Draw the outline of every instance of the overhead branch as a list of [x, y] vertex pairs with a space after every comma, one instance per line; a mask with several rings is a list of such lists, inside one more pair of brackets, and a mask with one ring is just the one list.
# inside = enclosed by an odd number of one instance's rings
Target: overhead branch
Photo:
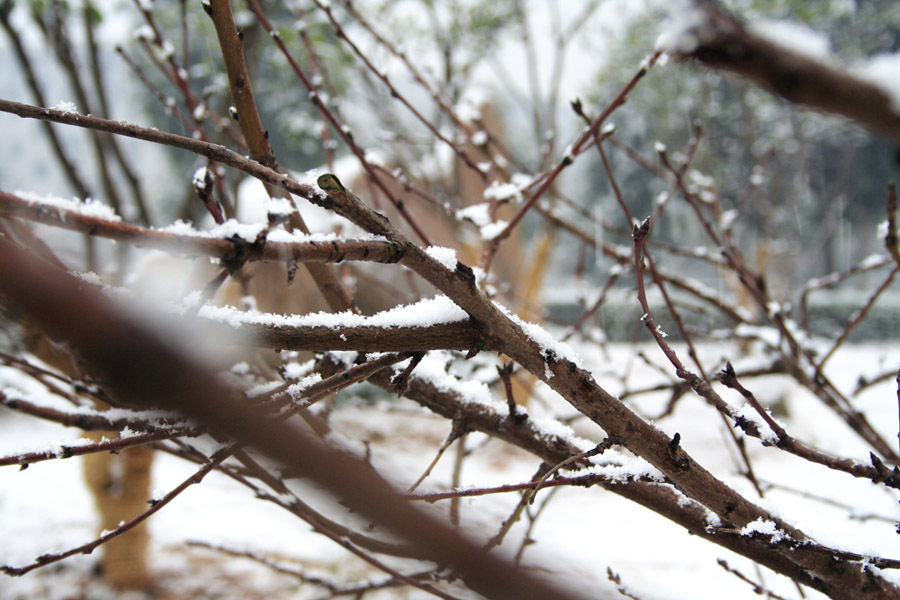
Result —
[[757, 34], [719, 3], [708, 0], [695, 0], [696, 19], [684, 20], [691, 24], [682, 31], [673, 31], [665, 34], [672, 42], [670, 50], [678, 59], [695, 59], [712, 68], [737, 74], [793, 103], [847, 118], [900, 144], [900, 112], [895, 101], [885, 89], [855, 73], [836, 60], [821, 60], [801, 54]]

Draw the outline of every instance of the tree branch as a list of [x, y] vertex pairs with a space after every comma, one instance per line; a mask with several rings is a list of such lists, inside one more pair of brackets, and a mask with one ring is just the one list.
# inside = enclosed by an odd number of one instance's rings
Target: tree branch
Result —
[[[227, 263], [240, 259], [245, 262], [258, 261], [290, 263], [360, 261], [386, 263], [394, 263], [399, 260], [400, 246], [387, 240], [342, 240], [316, 241], [317, 235], [294, 234], [298, 242], [283, 242], [263, 240], [248, 241], [240, 237], [214, 237], [201, 230], [191, 233], [176, 233], [162, 229], [152, 229], [112, 220], [60, 207], [0, 191], [0, 215], [18, 217], [26, 220], [80, 232], [117, 241], [186, 255], [215, 257]], [[311, 241], [300, 241], [307, 237]]]
[[791, 102], [845, 117], [900, 144], [900, 117], [890, 96], [880, 87], [848, 72], [838, 64], [830, 64], [804, 56], [771, 42], [747, 29], [741, 21], [717, 2], [706, 0], [695, 0], [696, 10], [704, 12], [705, 19], [684, 33], [696, 41], [696, 46], [688, 51], [674, 52], [681, 58], [694, 58], [712, 68], [731, 72], [743, 77]]

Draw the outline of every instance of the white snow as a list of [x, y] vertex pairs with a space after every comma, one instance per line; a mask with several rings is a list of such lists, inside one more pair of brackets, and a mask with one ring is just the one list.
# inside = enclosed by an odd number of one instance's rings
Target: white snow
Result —
[[451, 271], [455, 270], [458, 261], [455, 249], [438, 246], [429, 246], [424, 251], [432, 258], [440, 263], [446, 268]]
[[[414, 372], [415, 376], [428, 381], [441, 391], [457, 394], [463, 402], [483, 405], [500, 414], [505, 414], [508, 410], [506, 404], [497, 398], [483, 382], [472, 380], [465, 381], [455, 377], [447, 371], [448, 354], [443, 352], [431, 352], [424, 357], [416, 367]], [[395, 372], [401, 373], [407, 362], [395, 366]]]
[[502, 220], [492, 220], [490, 213], [490, 203], [486, 202], [466, 207], [457, 211], [457, 218], [469, 220], [479, 228], [480, 235], [484, 239], [492, 239], [503, 231], [507, 225], [507, 222]]
[[484, 198], [488, 200], [505, 200], [513, 198], [513, 199], [521, 200], [521, 190], [519, 186], [513, 183], [504, 183], [496, 181], [493, 181], [484, 192]]
[[133, 36], [135, 40], [146, 42], [152, 42], [155, 38], [155, 33], [150, 25], [144, 24], [135, 29], [133, 33]]
[[199, 317], [221, 322], [236, 328], [246, 325], [254, 324], [278, 327], [326, 327], [334, 329], [357, 327], [377, 327], [387, 329], [401, 327], [428, 327], [434, 325], [462, 321], [468, 318], [467, 314], [447, 297], [442, 294], [432, 298], [422, 300], [413, 304], [398, 306], [368, 317], [348, 311], [337, 313], [322, 312], [300, 315], [285, 315], [239, 310], [233, 307], [208, 305], [202, 307], [198, 313]]
[[852, 71], [867, 81], [878, 86], [888, 95], [892, 102], [892, 109], [900, 115], [900, 53], [877, 55], [853, 67]]
[[[598, 487], [558, 490], [531, 532], [525, 530], [528, 515], [515, 525], [500, 551], [511, 554], [528, 539], [534, 542], [524, 554], [524, 568], [540, 572], [589, 597], [615, 597], [615, 587], [606, 580], [604, 567], [611, 567], [637, 597], [653, 599], [757, 598], [754, 589], [716, 566], [719, 557], [784, 597], [797, 597], [794, 585], [685, 531], [653, 513]], [[211, 597], [320, 598], [322, 590], [210, 551], [186, 548], [185, 541], [194, 538], [274, 556], [280, 562], [335, 581], [375, 581], [384, 576], [368, 570], [293, 516], [215, 472], [151, 520], [154, 566], [166, 581], [196, 584]], [[773, 487], [760, 500], [725, 447], [718, 415], [690, 394], [657, 426], [683, 435], [683, 446], [732, 487], [828, 544], [875, 555], [900, 556], [894, 522], [898, 517], [895, 493], [794, 458], [750, 440], [748, 451], [761, 482], [815, 492], [848, 505], [845, 509]], [[57, 459], [21, 471], [0, 468], [0, 541], [0, 563], [25, 564], [44, 552], [72, 547], [96, 536], [91, 500], [83, 487], [79, 459]], [[351, 394], [335, 404], [329, 438], [372, 453], [371, 462], [402, 490], [420, 475], [448, 433], [449, 423], [404, 400], [358, 400]], [[659, 372], [633, 359], [637, 352], [659, 352], [654, 346], [560, 344], [547, 328], [520, 320], [500, 306], [538, 344], [547, 359], [564, 358], [588, 369], [610, 390], [641, 388], [667, 381]], [[297, 326], [384, 327], [421, 326], [465, 320], [468, 315], [444, 296], [364, 317], [347, 313], [295, 317], [205, 306], [200, 314], [238, 327], [250, 323]], [[782, 377], [744, 382], [768, 406], [765, 395], [784, 400], [789, 413], [780, 420], [791, 434], [840, 456], [865, 457], [867, 448], [811, 396]], [[540, 460], [480, 434], [469, 434], [459, 490], [530, 480]], [[96, 552], [22, 578], [0, 577], [0, 596], [7, 598], [113, 598], [116, 592], [82, 587], [98, 557]], [[449, 352], [429, 352], [412, 373], [470, 402], [505, 415], [509, 409], [488, 368], [459, 378], [469, 362]], [[166, 229], [180, 235], [253, 240], [268, 226], [268, 217], [293, 211], [290, 201], [269, 199], [257, 180], [244, 180], [238, 193], [239, 219], [214, 228], [177, 223]], [[585, 451], [595, 446], [604, 434], [542, 384], [537, 386], [534, 400], [519, 410], [542, 436], [560, 436]], [[84, 443], [80, 431], [59, 427], [0, 408], [0, 456], [30, 448], [53, 449]], [[873, 376], [900, 363], [900, 348], [887, 343], [840, 349], [829, 375], [840, 389], [850, 390], [860, 372]], [[669, 1], [669, 21], [657, 44], [667, 52], [691, 52], [702, 39], [707, 22], [692, 2]], [[462, 529], [479, 538], [490, 537], [518, 500], [518, 494], [500, 494], [461, 501]], [[372, 239], [329, 212], [297, 202], [313, 233], [309, 237], [275, 228], [266, 239], [285, 242]], [[603, 475], [616, 484], [640, 478], [668, 486], [644, 461], [616, 448], [594, 458], [591, 468], [566, 473]], [[896, 385], [891, 381], [850, 399], [886, 438], [896, 435]], [[94, 415], [94, 409], [75, 408], [17, 371], [0, 367], [0, 391], [60, 410]], [[831, 54], [823, 37], [782, 24], [753, 25], [755, 31], [809, 56], [825, 58]], [[152, 498], [159, 498], [197, 469], [194, 465], [160, 453], [155, 466]], [[859, 73], [900, 98], [897, 59], [885, 55], [859, 67]], [[320, 378], [310, 374], [311, 365], [291, 354], [282, 370], [290, 394], [298, 394]], [[459, 211], [459, 217], [473, 220], [484, 238], [494, 238], [507, 224], [490, 218], [490, 201]], [[31, 201], [115, 220], [119, 217], [100, 202], [43, 198]], [[531, 177], [518, 173], [509, 184], [496, 183], [485, 193], [485, 200], [520, 199]], [[658, 415], [670, 397], [666, 392], [629, 396], [628, 405], [647, 415]], [[452, 447], [421, 489], [444, 490], [452, 487]], [[422, 173], [448, 174], [453, 153], [442, 145], [418, 165]], [[776, 543], [784, 534], [773, 520], [758, 520], [740, 531]], [[629, 0], [605, 0], [600, 9], [606, 17], [617, 11], [642, 12], [645, 3]], [[594, 70], [579, 68], [592, 55], [573, 44], [568, 60], [577, 76], [587, 80]], [[482, 118], [476, 101], [468, 90], [456, 113], [469, 123]], [[292, 483], [303, 497], [321, 500], [322, 511], [340, 510], [337, 502], [302, 484]], [[431, 246], [426, 252], [449, 269], [456, 268], [456, 253], [451, 249]], [[339, 160], [334, 170], [346, 184], [360, 168], [355, 157]], [[738, 333], [759, 336], [777, 347], [782, 338], [776, 329], [741, 327]], [[700, 346], [709, 366], [734, 351], [729, 345]], [[552, 61], [551, 36], [534, 36], [539, 61]], [[232, 365], [231, 374], [250, 380], [259, 367], [250, 360]], [[279, 384], [259, 378], [247, 394], [262, 394]], [[330, 353], [349, 366], [359, 357], [356, 352]], [[146, 25], [134, 32], [139, 39], [153, 41], [153, 30]], [[768, 429], [755, 412], [744, 405], [739, 412]], [[875, 254], [860, 264], [867, 267], [891, 261]], [[315, 188], [316, 170], [295, 176]], [[366, 594], [376, 600], [398, 597], [390, 590]], [[546, 28], [548, 21], [529, 14], [532, 27]], [[564, 76], [559, 96], [574, 97]], [[472, 143], [487, 141], [486, 133], [476, 129]], [[203, 596], [178, 587], [178, 597]], [[199, 292], [183, 305], [200, 306]], [[429, 508], [445, 515], [447, 502]], [[707, 521], [712, 528], [721, 525], [711, 512]], [[99, 284], [99, 278], [85, 273], [81, 278]], [[69, 102], [55, 108], [78, 112]], [[379, 159], [367, 150], [367, 161], [380, 164]], [[665, 191], [658, 198], [660, 205], [670, 198]], [[551, 496], [541, 490], [537, 504]], [[289, 494], [275, 497], [292, 504]], [[807, 598], [823, 597], [807, 589]], [[175, 51], [167, 41], [163, 53]], [[123, 417], [128, 411], [104, 413]], [[750, 182], [762, 182], [755, 171]], [[681, 494], [684, 506], [694, 502]], [[166, 418], [157, 412], [144, 417]]]
[[[166, 232], [186, 238], [213, 239], [230, 239], [236, 237], [248, 243], [254, 242], [260, 234], [269, 227], [265, 222], [254, 222], [246, 223], [233, 219], [229, 219], [223, 223], [215, 225], [207, 229], [198, 229], [191, 223], [179, 220], [167, 226], [157, 228], [158, 231]], [[282, 229], [271, 229], [266, 234], [266, 241], [289, 244], [294, 243], [307, 243], [311, 242], [324, 243], [336, 241], [385, 241], [385, 237], [356, 231], [352, 237], [333, 232], [313, 233], [306, 234], [298, 230], [291, 232]], [[264, 207], [271, 210], [273, 214], [284, 214], [293, 210], [288, 201], [284, 199], [277, 199], [264, 203]]]
[[816, 61], [827, 63], [834, 62], [830, 41], [826, 35], [816, 31], [805, 25], [796, 22], [781, 20], [758, 19], [748, 23], [748, 29], [753, 33], [780, 47]]
[[192, 177], [192, 185], [196, 188], [202, 190], [206, 189], [206, 179], [208, 171], [204, 165], [196, 169]]
[[757, 326], [749, 325], [745, 323], [741, 323], [734, 331], [735, 336], [741, 338], [757, 339], [769, 346], [773, 348], [778, 348], [782, 340], [781, 333], [776, 328], [768, 326]]
[[25, 191], [17, 190], [13, 194], [29, 202], [30, 206], [44, 206], [61, 209], [92, 217], [114, 222], [121, 222], [120, 218], [111, 207], [95, 199], [89, 198], [82, 200], [76, 198], [66, 199], [50, 195], [37, 194]]
[[656, 43], [658, 49], [668, 53], [676, 54], [680, 53], [689, 54], [697, 48], [704, 33], [704, 28], [708, 27], [706, 13], [691, 0], [674, 0], [666, 4], [665, 9], [666, 18]]
[[66, 114], [78, 114], [79, 112], [74, 102], [68, 101], [61, 101], [55, 105], [51, 107], [52, 110], [56, 110], [62, 112]]
[[860, 261], [858, 267], [862, 269], [867, 269], [885, 265], [889, 263], [890, 259], [886, 256], [881, 254], [871, 254]]
[[257, 235], [265, 229], [265, 225], [242, 223], [234, 219], [230, 219], [208, 230], [198, 230], [191, 223], [179, 220], [167, 226], [158, 228], [159, 231], [165, 232], [184, 237], [228, 239], [233, 237], [237, 237], [248, 242], [254, 241]]
[[742, 527], [740, 534], [744, 536], [752, 536], [759, 535], [768, 536], [770, 544], [775, 544], [783, 540], [787, 537], [783, 531], [777, 527], [776, 523], [770, 520], [765, 520], [760, 518]]
[[[519, 325], [528, 337], [541, 348], [541, 352], [548, 361], [562, 359], [568, 360], [580, 368], [584, 365], [577, 352], [568, 344], [559, 340], [543, 327], [535, 323], [525, 321], [513, 313], [500, 303], [495, 301], [494, 305], [515, 323]], [[545, 373], [547, 379], [553, 376], [548, 367]]]
[[615, 463], [611, 464], [604, 458], [613, 452], [608, 451], [600, 457], [592, 457], [595, 462], [602, 457], [606, 462], [593, 465], [587, 468], [569, 472], [573, 476], [596, 474], [603, 476], [613, 483], [625, 483], [630, 481], [646, 479], [662, 483], [666, 481], [663, 474], [642, 459], [621, 453], [615, 453]]
[[750, 404], [745, 404], [735, 411], [735, 415], [745, 420], [754, 424], [757, 428], [760, 434], [761, 441], [767, 444], [774, 445], [778, 443], [779, 438], [762, 417]]
[[308, 376], [302, 378], [302, 379], [288, 387], [286, 391], [289, 395], [295, 398], [299, 398], [302, 396], [306, 389], [313, 385], [323, 380], [319, 373], [315, 373]]

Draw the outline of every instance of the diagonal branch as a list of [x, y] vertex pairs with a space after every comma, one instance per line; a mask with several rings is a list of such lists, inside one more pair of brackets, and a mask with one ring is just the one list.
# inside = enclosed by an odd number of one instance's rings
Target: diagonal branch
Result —
[[48, 330], [73, 344], [85, 358], [102, 370], [119, 393], [136, 404], [168, 406], [200, 419], [214, 430], [254, 446], [282, 464], [300, 470], [306, 476], [331, 490], [351, 509], [384, 525], [415, 545], [422, 558], [454, 569], [471, 589], [489, 598], [561, 599], [573, 597], [528, 572], [518, 570], [495, 555], [485, 553], [441, 522], [414, 509], [362, 460], [346, 452], [328, 448], [294, 425], [262, 416], [258, 410], [238, 400], [222, 382], [182, 352], [113, 308], [107, 301], [83, 289], [74, 279], [45, 265], [7, 241], [0, 239], [0, 288], [7, 301], [46, 325]]

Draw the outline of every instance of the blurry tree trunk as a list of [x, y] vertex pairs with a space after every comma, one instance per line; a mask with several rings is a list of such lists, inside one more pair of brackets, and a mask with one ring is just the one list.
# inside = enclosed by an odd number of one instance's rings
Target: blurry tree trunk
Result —
[[[94, 499], [99, 519], [98, 532], [109, 531], [146, 510], [151, 490], [152, 451], [146, 446], [136, 446], [115, 454], [110, 452], [90, 454], [84, 458], [83, 466], [85, 481]], [[103, 545], [100, 569], [105, 579], [112, 585], [122, 588], [146, 588], [152, 584], [147, 555], [149, 539], [146, 522]], [[42, 325], [33, 319], [24, 318], [20, 321], [22, 332], [22, 340], [29, 352], [44, 363], [75, 381], [84, 380], [88, 367], [65, 346], [57, 343], [48, 337]], [[0, 221], [0, 233], [16, 242], [62, 271], [66, 271], [66, 267], [44, 243], [21, 221], [13, 218]], [[93, 431], [85, 433], [88, 438], [97, 441], [104, 437], [114, 439], [120, 437], [116, 431]], [[97, 408], [101, 410], [110, 407], [94, 399]]]

